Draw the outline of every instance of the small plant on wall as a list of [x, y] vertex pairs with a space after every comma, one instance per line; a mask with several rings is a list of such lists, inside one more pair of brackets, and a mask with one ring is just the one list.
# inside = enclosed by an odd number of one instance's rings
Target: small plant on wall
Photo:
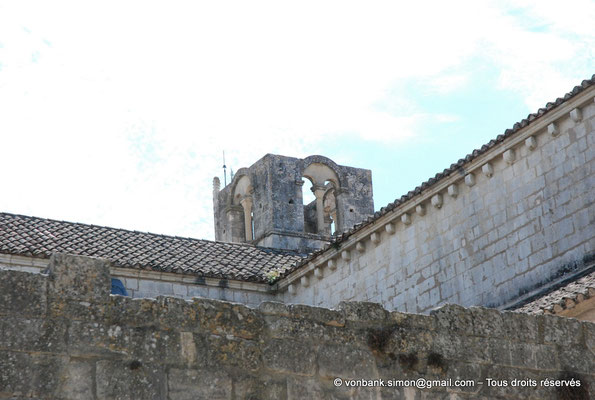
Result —
[[273, 269], [265, 273], [265, 275], [267, 280], [269, 284], [273, 284], [277, 281], [279, 280], [281, 273], [278, 269]]

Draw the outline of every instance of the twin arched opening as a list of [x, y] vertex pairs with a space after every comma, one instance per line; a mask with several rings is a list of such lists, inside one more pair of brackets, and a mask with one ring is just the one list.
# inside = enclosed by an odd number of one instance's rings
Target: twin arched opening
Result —
[[304, 203], [304, 231], [307, 233], [314, 233], [324, 235], [330, 235], [341, 229], [341, 221], [339, 221], [338, 204], [338, 191], [340, 187], [339, 179], [335, 171], [325, 164], [317, 162], [313, 162], [306, 167], [302, 173], [305, 183], [302, 187], [302, 192]]
[[250, 243], [254, 238], [254, 222], [252, 206], [253, 206], [252, 196], [253, 190], [250, 179], [247, 175], [243, 175], [236, 183], [233, 192], [232, 205], [237, 207], [240, 206], [243, 213], [243, 219], [244, 225], [243, 230], [245, 241]]

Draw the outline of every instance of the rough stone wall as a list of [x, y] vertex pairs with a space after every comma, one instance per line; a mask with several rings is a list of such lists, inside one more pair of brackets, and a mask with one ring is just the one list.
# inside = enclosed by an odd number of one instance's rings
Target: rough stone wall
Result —
[[[50, 261], [49, 275], [0, 270], [0, 398], [21, 399], [302, 399], [588, 399], [595, 391], [595, 324], [557, 317], [524, 315], [477, 308], [467, 309], [457, 306], [443, 307], [429, 316], [388, 312], [379, 305], [368, 303], [343, 303], [335, 310], [268, 302], [255, 309], [236, 304], [204, 299], [189, 301], [174, 298], [138, 299], [109, 295], [109, 263], [96, 259], [56, 254]], [[397, 383], [397, 387], [347, 387], [350, 380], [373, 380]], [[452, 386], [417, 389], [409, 381], [421, 378]], [[537, 387], [512, 387], [514, 379], [535, 381]], [[546, 387], [541, 382], [549, 379], [576, 386]], [[466, 380], [466, 387], [456, 387], [460, 380]], [[339, 378], [341, 387], [332, 383]]]
[[267, 154], [248, 168], [239, 169], [230, 184], [219, 191], [216, 184], [214, 196], [215, 232], [216, 240], [241, 242], [245, 240], [242, 206], [233, 206], [234, 190], [243, 176], [248, 177], [253, 191], [248, 195], [251, 197], [254, 226], [254, 238], [253, 243], [261, 246], [305, 251], [319, 248], [328, 242], [328, 235], [312, 234], [312, 227], [305, 229], [304, 208], [302, 190], [304, 172], [312, 163], [327, 166], [338, 179], [337, 196], [337, 215], [344, 229], [348, 229], [374, 212], [371, 171], [369, 170], [338, 165], [331, 160], [321, 156], [312, 156], [302, 159], [271, 154]]
[[[420, 204], [423, 208], [416, 211], [415, 201], [388, 229], [379, 222], [376, 232], [362, 236], [359, 248], [338, 249], [332, 263], [337, 268], [327, 267], [325, 256], [313, 262], [319, 273], [301, 280], [297, 278], [283, 296], [284, 302], [333, 307], [340, 301], [371, 301], [383, 304], [386, 308], [410, 312], [426, 312], [440, 304], [500, 306], [570, 270], [583, 268], [593, 262], [595, 247], [595, 107], [592, 91], [587, 93], [580, 107], [565, 105], [558, 120], [530, 126], [525, 137], [519, 132], [516, 138], [510, 138], [492, 152], [495, 156], [488, 153], [469, 170], [461, 170], [460, 175], [453, 177], [451, 185]], [[346, 258], [341, 257], [344, 250], [348, 253]]]

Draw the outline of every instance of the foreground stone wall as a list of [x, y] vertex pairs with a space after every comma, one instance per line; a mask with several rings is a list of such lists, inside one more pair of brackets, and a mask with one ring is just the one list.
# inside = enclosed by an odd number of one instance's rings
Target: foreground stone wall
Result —
[[[335, 310], [268, 302], [255, 309], [237, 304], [197, 298], [190, 302], [175, 298], [137, 299], [109, 295], [109, 264], [102, 260], [57, 254], [50, 260], [49, 275], [0, 270], [0, 399], [295, 399], [312, 398], [352, 399], [587, 399], [595, 393], [595, 324], [557, 317], [524, 315], [477, 308], [467, 309], [457, 306], [445, 306], [428, 316], [388, 312], [379, 305], [368, 303], [343, 303]], [[420, 389], [411, 386], [411, 381], [421, 378], [451, 386]], [[351, 382], [382, 381], [386, 387], [350, 387]], [[513, 387], [514, 379], [536, 383], [536, 388]], [[572, 386], [552, 387], [542, 385], [557, 381]]]
[[340, 301], [371, 301], [380, 303], [389, 309], [411, 312], [428, 312], [439, 304], [452, 303], [464, 305], [502, 306], [566, 273], [586, 268], [594, 262], [595, 248], [595, 92], [593, 87], [527, 126], [487, 152], [464, 165], [457, 173], [452, 174], [353, 235], [334, 249], [330, 249], [279, 283], [282, 292], [279, 296], [287, 303], [303, 303], [333, 308]]

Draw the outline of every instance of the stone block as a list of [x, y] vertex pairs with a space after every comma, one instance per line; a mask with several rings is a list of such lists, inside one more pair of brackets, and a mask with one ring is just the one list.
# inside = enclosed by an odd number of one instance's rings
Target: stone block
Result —
[[468, 333], [473, 331], [473, 321], [471, 312], [461, 306], [453, 304], [447, 304], [431, 311], [430, 313], [436, 320], [436, 325], [437, 329], [444, 329], [453, 332], [457, 332]]
[[332, 270], [335, 270], [336, 268], [336, 261], [333, 259], [329, 259], [327, 263], [328, 268]]
[[47, 303], [47, 277], [43, 275], [16, 271], [0, 270], [0, 314], [11, 314], [16, 313], [20, 315], [39, 316], [45, 314]]
[[319, 349], [318, 356], [319, 376], [333, 378], [340, 377], [346, 379], [373, 379], [376, 375], [375, 363], [371, 351], [362, 349], [352, 346], [347, 347], [342, 345], [329, 344]]
[[385, 230], [388, 234], [392, 235], [393, 234], [396, 232], [395, 225], [392, 223], [387, 223], [385, 226]]
[[298, 340], [289, 341], [276, 339], [272, 339], [264, 343], [262, 358], [263, 357], [264, 366], [277, 372], [302, 375], [313, 376], [316, 372], [316, 353], [311, 343], [308, 341], [303, 342]]
[[573, 122], [578, 123], [582, 120], [582, 114], [580, 109], [578, 108], [574, 108], [576, 109], [571, 110], [570, 115], [569, 113], [570, 118]]
[[308, 276], [304, 275], [300, 278], [300, 284], [304, 287], [309, 287], [310, 285], [310, 281]]
[[303, 338], [307, 338], [315, 342], [326, 341], [353, 341], [357, 340], [357, 335], [353, 331], [330, 325], [326, 325], [320, 322], [298, 318], [292, 318], [277, 316], [267, 316], [266, 319], [267, 330], [269, 337], [279, 339], [285, 339], [292, 340], [297, 337]]
[[96, 362], [96, 384], [97, 400], [120, 399], [124, 400], [149, 399], [153, 399], [157, 400], [166, 398], [167, 384], [164, 369], [156, 363], [149, 364], [143, 363], [136, 360], [102, 360]]
[[243, 305], [206, 299], [193, 299], [192, 308], [196, 313], [197, 320], [200, 324], [201, 330], [217, 335], [228, 336], [230, 335], [237, 338], [252, 339], [259, 336], [263, 330], [264, 322], [261, 314]]
[[429, 331], [433, 331], [436, 329], [435, 324], [435, 319], [428, 315], [416, 314], [404, 313], [395, 311], [390, 313], [390, 320], [394, 321], [398, 325], [400, 329]]
[[53, 316], [75, 319], [101, 318], [110, 299], [111, 285], [111, 279], [109, 271], [110, 265], [108, 261], [96, 258], [77, 256], [67, 254], [55, 253], [50, 258], [47, 271], [49, 276], [47, 293], [48, 311]]
[[456, 184], [452, 184], [448, 186], [447, 191], [450, 196], [454, 198], [456, 198], [457, 197], [459, 193], [458, 187]]
[[272, 400], [285, 399], [287, 398], [287, 384], [284, 377], [278, 377], [274, 375], [269, 375], [265, 373], [256, 375], [243, 375], [239, 376], [236, 372], [233, 375], [233, 392], [235, 395], [234, 399]]
[[[192, 332], [163, 332], [156, 343], [156, 347], [160, 349], [162, 354], [160, 362], [168, 365], [172, 367], [202, 368], [207, 366], [208, 356], [207, 352], [208, 346], [205, 335]], [[150, 345], [154, 343], [144, 342]]]
[[266, 315], [278, 315], [289, 316], [290, 311], [289, 310], [289, 305], [284, 303], [271, 301], [266, 301], [268, 302], [263, 302], [259, 305], [258, 310], [262, 313]]
[[207, 339], [207, 364], [212, 368], [224, 368], [235, 367], [247, 371], [256, 371], [262, 366], [261, 353], [261, 349], [257, 342], [235, 338], [220, 337], [211, 334]]
[[108, 303], [111, 290], [111, 279], [109, 271], [110, 265], [109, 261], [97, 258], [78, 256], [68, 254], [56, 253], [51, 256], [47, 271], [49, 275], [49, 285], [48, 289], [51, 294], [53, 300], [98, 303]]
[[552, 122], [552, 123], [549, 124], [547, 128], [549, 134], [550, 134], [553, 136], [557, 136], [560, 132], [558, 127], [557, 124]]
[[94, 398], [93, 394], [94, 388], [94, 380], [95, 376], [94, 366], [92, 361], [73, 360], [71, 359], [65, 366], [60, 375], [60, 383], [61, 385], [58, 390], [58, 394], [59, 398], [72, 399], [78, 399], [82, 400]]
[[380, 304], [368, 302], [339, 302], [338, 308], [345, 316], [345, 320], [358, 322], [365, 321], [384, 321], [388, 316], [388, 312]]
[[[291, 376], [287, 378], [286, 400], [316, 399], [335, 398], [334, 396], [324, 390], [319, 380], [313, 379], [305, 379]], [[345, 392], [345, 389], [341, 388], [337, 389], [333, 388], [333, 394], [337, 392]], [[337, 397], [340, 399], [346, 399], [349, 397]], [[284, 395], [283, 397], [279, 397], [279, 399], [285, 398]]]
[[21, 352], [0, 351], [0, 396], [12, 395], [21, 396], [24, 398], [47, 398], [58, 392], [60, 377], [60, 373], [68, 362], [68, 357], [39, 354], [32, 354]]
[[537, 141], [535, 137], [536, 136], [529, 136], [529, 137], [525, 139], [525, 147], [530, 150], [532, 151], [533, 150], [537, 147]]
[[169, 389], [167, 398], [173, 400], [192, 400], [199, 399], [228, 400], [232, 399], [232, 381], [230, 377], [222, 371], [204, 370], [193, 370], [171, 369], [168, 374], [168, 385]]
[[289, 309], [289, 317], [315, 321], [327, 325], [340, 327], [345, 325], [345, 317], [343, 312], [334, 310], [330, 310], [325, 308], [315, 307], [299, 304], [288, 305]]
[[443, 199], [441, 194], [435, 194], [431, 199], [431, 203], [434, 207], [439, 209], [442, 207], [443, 203]]
[[491, 163], [487, 163], [482, 166], [482, 172], [485, 176], [489, 178], [492, 177], [494, 172], [493, 167]]
[[513, 164], [516, 159], [516, 155], [514, 149], [507, 149], [503, 154], [503, 158], [505, 162], [509, 164]]
[[543, 333], [543, 341], [547, 344], [555, 344], [563, 346], [580, 346], [583, 340], [583, 332], [581, 322], [577, 320], [561, 317], [549, 315], [544, 315], [538, 317], [542, 325]]
[[363, 241], [358, 241], [356, 244], [356, 251], [361, 254], [362, 253], [364, 253], [366, 249], [365, 244]]
[[590, 322], [582, 322], [582, 323], [584, 330], [586, 347], [591, 353], [595, 354], [595, 324]]
[[465, 179], [465, 184], [470, 187], [474, 186], [476, 183], [476, 179], [474, 174], [472, 173], [470, 173], [466, 175], [464, 181]]
[[19, 315], [0, 317], [0, 349], [5, 349], [17, 351], [27, 351], [51, 353], [60, 353], [66, 351], [66, 337], [67, 325], [64, 320], [19, 317]]
[[319, 280], [323, 279], [324, 277], [324, 273], [322, 268], [321, 267], [317, 267], [314, 271], [314, 276]]
[[595, 357], [591, 356], [585, 356], [585, 351], [587, 351], [583, 346], [565, 346], [558, 349], [555, 353], [559, 361], [559, 368], [565, 371], [575, 371], [582, 374], [592, 374], [595, 369]]
[[370, 239], [372, 242], [372, 243], [376, 244], [376, 245], [380, 243], [381, 239], [381, 237], [380, 233], [376, 232], [375, 232], [371, 234]]
[[421, 216], [424, 216], [426, 214], [426, 210], [425, 205], [421, 204], [418, 204], [415, 209], [416, 213]]
[[504, 337], [506, 332], [504, 326], [502, 315], [498, 310], [478, 307], [473, 307], [469, 309], [472, 317], [473, 325], [472, 334], [480, 336]]

